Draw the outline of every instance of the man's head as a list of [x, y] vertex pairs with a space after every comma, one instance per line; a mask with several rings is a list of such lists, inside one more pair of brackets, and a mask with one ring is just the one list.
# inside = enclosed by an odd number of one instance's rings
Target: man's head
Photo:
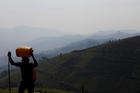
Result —
[[22, 62], [29, 63], [29, 58], [27, 57], [22, 57]]

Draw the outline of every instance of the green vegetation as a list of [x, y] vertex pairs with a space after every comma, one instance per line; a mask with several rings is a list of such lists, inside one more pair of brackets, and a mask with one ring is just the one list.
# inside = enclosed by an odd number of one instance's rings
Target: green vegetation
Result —
[[[73, 93], [75, 92], [61, 90], [55, 89], [41, 88], [35, 88], [35, 92], [42, 93]], [[5, 89], [0, 89], [0, 93], [9, 93], [7, 88]], [[11, 91], [13, 93], [18, 93], [18, 88], [12, 88]], [[27, 90], [23, 93], [28, 93]]]
[[[105, 44], [79, 51], [74, 51], [70, 53], [58, 56], [54, 58], [45, 60], [41, 62], [37, 70], [37, 77], [36, 86], [39, 87], [44, 87], [61, 89], [75, 91], [81, 91], [81, 86], [83, 86], [84, 86], [84, 91], [88, 92], [107, 93], [135, 93], [139, 91], [140, 89], [140, 36], [136, 36], [138, 37], [129, 38], [121, 40], [113, 41], [111, 41]], [[19, 72], [16, 72], [11, 75], [12, 80], [12, 86], [14, 87], [19, 85], [19, 80], [20, 76]], [[6, 87], [8, 86], [7, 82], [8, 78], [4, 77], [0, 79], [0, 87]], [[84, 85], [83, 85], [83, 81], [84, 81]]]

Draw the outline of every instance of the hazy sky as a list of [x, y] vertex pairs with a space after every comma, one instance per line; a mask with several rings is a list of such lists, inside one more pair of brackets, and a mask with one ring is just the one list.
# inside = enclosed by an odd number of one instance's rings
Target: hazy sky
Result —
[[41, 27], [51, 29], [53, 29], [66, 32], [83, 34], [92, 33], [96, 31], [103, 30], [108, 30], [133, 29], [140, 30], [140, 0], [0, 0], [0, 28], [6, 28], [20, 26], [24, 26]]

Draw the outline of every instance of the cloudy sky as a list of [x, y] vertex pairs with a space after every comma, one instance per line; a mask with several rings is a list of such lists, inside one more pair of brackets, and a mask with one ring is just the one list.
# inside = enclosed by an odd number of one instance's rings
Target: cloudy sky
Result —
[[131, 29], [140, 30], [140, 0], [0, 0], [0, 28], [8, 28], [20, 26], [27, 26], [36, 27], [59, 30], [59, 31], [72, 33], [76, 33], [84, 34], [91, 33], [102, 30], [114, 30]]

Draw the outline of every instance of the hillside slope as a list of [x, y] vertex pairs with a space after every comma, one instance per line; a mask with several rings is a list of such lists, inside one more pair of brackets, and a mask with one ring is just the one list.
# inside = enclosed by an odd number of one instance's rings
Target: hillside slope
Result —
[[[120, 40], [121, 41], [110, 42], [106, 44], [91, 48], [80, 51], [76, 51], [65, 55], [61, 55], [49, 61], [50, 62], [47, 61], [41, 64], [39, 68], [40, 73], [45, 73], [39, 75], [39, 80], [38, 85], [41, 82], [47, 82], [43, 84], [46, 86], [57, 87], [62, 87], [62, 85], [68, 88], [70, 86], [78, 89], [84, 80], [85, 84], [87, 90], [93, 92], [99, 92], [122, 93], [134, 93], [139, 89], [140, 83], [140, 71], [140, 61], [139, 63], [140, 57], [139, 58], [140, 50], [140, 42], [139, 44], [140, 36], [136, 37]], [[46, 75], [46, 77], [43, 76]]]
[[52, 50], [44, 51], [39, 53], [41, 57], [42, 55], [44, 57], [45, 56], [49, 58], [55, 57], [56, 56], [60, 54], [63, 54], [68, 53], [75, 50], [81, 50], [95, 46], [100, 45], [109, 41], [114, 40], [113, 38], [109, 38], [105, 39], [97, 40], [91, 39], [87, 39], [80, 41], [72, 43], [63, 47], [54, 49]]
[[[129, 38], [121, 40], [106, 43], [106, 44], [101, 45], [83, 50], [78, 51], [74, 51], [70, 53], [63, 55], [58, 56], [54, 58], [45, 60], [41, 63], [40, 64], [38, 68], [38, 79], [36, 83], [37, 87], [41, 87], [58, 88], [74, 90], [80, 89], [81, 85], [85, 84], [86, 91], [98, 93], [137, 93], [140, 89], [140, 40], [140, 36], [136, 36], [138, 37]], [[12, 77], [11, 75], [12, 81], [12, 86], [17, 86], [18, 83], [19, 85], [19, 75], [16, 74], [18, 73], [13, 73]], [[7, 85], [7, 77], [0, 79], [0, 87], [8, 86]]]

